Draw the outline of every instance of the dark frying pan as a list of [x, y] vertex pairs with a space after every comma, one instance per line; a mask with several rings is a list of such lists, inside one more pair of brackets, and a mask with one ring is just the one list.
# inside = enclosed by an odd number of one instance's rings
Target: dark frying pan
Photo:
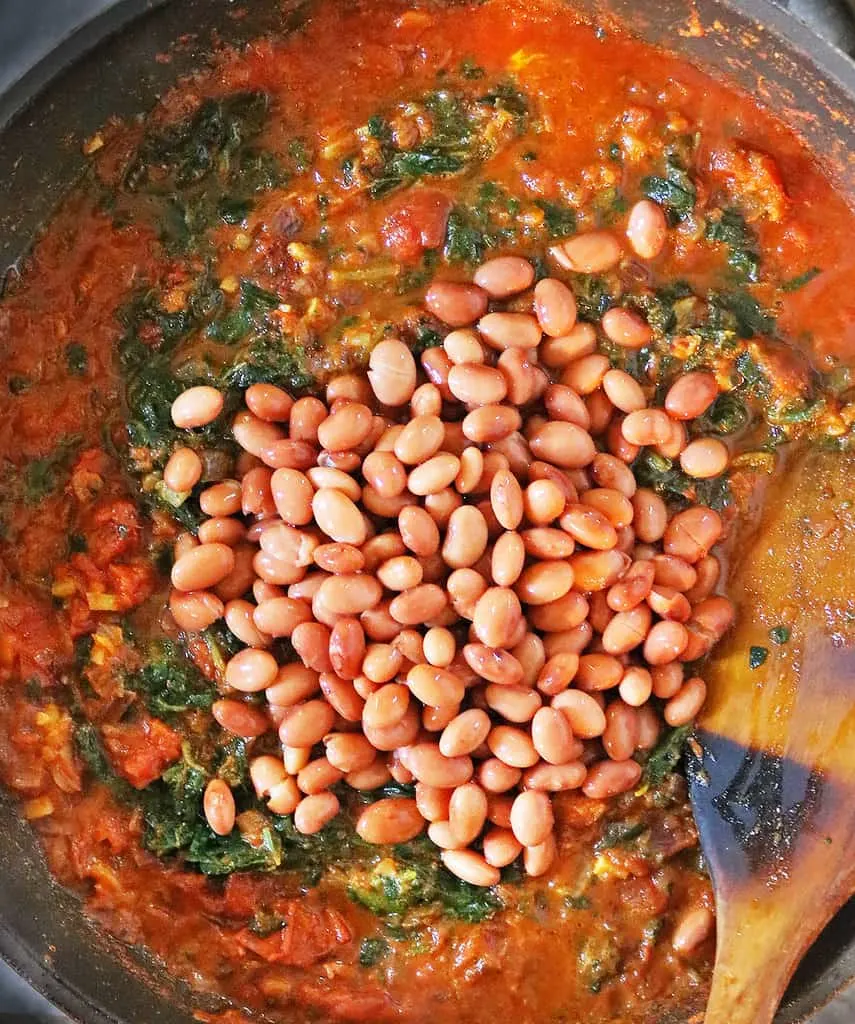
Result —
[[[160, 92], [205, 57], [213, 30], [228, 41], [251, 37], [283, 22], [297, 30], [304, 9], [298, 0], [254, 0], [238, 20], [232, 0], [122, 0], [66, 41], [0, 99], [0, 273], [27, 249], [35, 232], [82, 169], [79, 140], [95, 131], [110, 115], [129, 116], [149, 109]], [[575, 0], [586, 11], [618, 16], [644, 38], [666, 47], [757, 95], [793, 125], [825, 163], [830, 174], [855, 203], [855, 65], [766, 0], [659, 0], [641, 5], [635, 0]], [[87, 922], [77, 899], [52, 883], [30, 828], [19, 819], [14, 802], [0, 794], [0, 860], [5, 874], [0, 889], [0, 955], [58, 1007], [85, 1024], [192, 1024], [192, 1008], [205, 1002], [149, 962], [142, 952], [119, 945]], [[805, 1020], [855, 978], [855, 904], [853, 900], [824, 932], [796, 976], [778, 1020], [782, 1024]], [[189, 32], [194, 42], [175, 53], [169, 65], [153, 58]]]

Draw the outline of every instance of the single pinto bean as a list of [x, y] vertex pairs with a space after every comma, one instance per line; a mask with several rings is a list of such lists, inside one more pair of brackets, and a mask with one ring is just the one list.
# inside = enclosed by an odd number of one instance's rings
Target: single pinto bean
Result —
[[500, 313], [490, 313], [481, 317], [478, 323], [478, 331], [490, 347], [499, 350], [512, 348], [533, 349], [539, 344], [542, 334], [540, 326], [534, 317], [524, 313], [504, 312]]
[[302, 834], [312, 835], [318, 832], [339, 813], [340, 807], [338, 798], [330, 792], [323, 792], [312, 795], [306, 796], [295, 809], [293, 819], [295, 828]]
[[528, 734], [521, 729], [512, 726], [500, 725], [494, 727], [487, 738], [488, 745], [492, 753], [500, 760], [510, 767], [519, 768], [528, 768], [535, 764], [539, 756]]
[[554, 338], [566, 335], [575, 325], [577, 313], [576, 301], [573, 291], [560, 281], [552, 278], [545, 278], [538, 282], [534, 290], [534, 311], [540, 326], [544, 333]]
[[198, 455], [193, 449], [186, 447], [179, 447], [173, 452], [164, 468], [163, 477], [165, 484], [172, 490], [179, 493], [190, 491], [201, 479], [203, 469], [202, 462]]
[[663, 539], [663, 546], [666, 554], [679, 557], [690, 563], [695, 563], [708, 554], [709, 550], [720, 538], [723, 528], [722, 520], [715, 510], [701, 506], [695, 506], [677, 514], [667, 526]]
[[540, 757], [549, 764], [557, 765], [564, 764], [579, 757], [582, 751], [581, 745], [575, 738], [568, 720], [559, 709], [544, 706], [536, 712], [532, 721], [532, 742]]
[[479, 747], [486, 738], [491, 728], [491, 722], [485, 711], [477, 708], [471, 708], [459, 714], [446, 725], [439, 739], [439, 750], [445, 757], [455, 757], [470, 754]]
[[545, 424], [537, 429], [529, 440], [531, 450], [538, 458], [559, 467], [570, 469], [577, 469], [588, 465], [597, 453], [593, 442], [587, 431], [574, 423], [557, 421], [553, 421]]
[[463, 698], [465, 690], [463, 680], [449, 670], [423, 663], [413, 666], [407, 676], [407, 683], [411, 691], [422, 704], [432, 707], [458, 707]]
[[608, 338], [620, 347], [633, 350], [642, 348], [653, 340], [653, 331], [645, 320], [637, 313], [631, 310], [620, 307], [613, 307], [604, 314], [602, 320], [602, 327]]
[[609, 798], [626, 792], [636, 786], [641, 777], [642, 771], [641, 765], [633, 760], [615, 761], [600, 761], [590, 766], [582, 790], [586, 797], [600, 800]]
[[448, 386], [455, 398], [467, 405], [476, 406], [500, 403], [505, 398], [508, 389], [505, 377], [499, 369], [478, 363], [470, 363], [453, 366], [449, 374]]
[[693, 720], [700, 710], [706, 698], [707, 687], [704, 681], [698, 677], [693, 677], [686, 681], [678, 692], [666, 702], [663, 714], [667, 724], [673, 727], [687, 724]]
[[476, 444], [494, 443], [508, 437], [521, 427], [521, 416], [517, 410], [507, 405], [488, 404], [480, 406], [469, 412], [463, 421], [462, 428], [466, 438]]
[[361, 770], [368, 767], [373, 761], [376, 755], [375, 750], [365, 736], [357, 733], [335, 733], [324, 736], [324, 742], [327, 760], [335, 768], [346, 773]]
[[224, 403], [224, 395], [213, 387], [205, 386], [197, 386], [188, 389], [181, 393], [173, 402], [171, 408], [171, 418], [176, 427], [180, 429], [189, 429], [205, 426], [214, 421], [221, 413]]
[[216, 834], [221, 836], [228, 835], [234, 827], [236, 812], [234, 797], [230, 788], [224, 780], [216, 778], [207, 783], [203, 799], [203, 807], [206, 819], [210, 827]]
[[607, 371], [603, 379], [603, 388], [613, 405], [625, 413], [637, 411], [645, 408], [647, 404], [643, 390], [633, 377], [624, 371], [616, 369]]
[[485, 646], [498, 648], [509, 645], [522, 615], [519, 599], [513, 591], [507, 588], [495, 587], [488, 589], [478, 600], [474, 610], [473, 627], [476, 636]]
[[545, 792], [532, 789], [520, 793], [514, 800], [511, 812], [511, 828], [516, 839], [525, 847], [536, 846], [545, 841], [552, 832], [554, 825], [554, 818], [551, 799]]
[[378, 342], [372, 350], [369, 360], [368, 379], [375, 395], [382, 404], [395, 407], [405, 405], [411, 398], [416, 387], [417, 369], [411, 350], [404, 343], [397, 339], [389, 338]]
[[222, 601], [214, 594], [208, 591], [198, 591], [184, 592], [173, 590], [169, 598], [169, 608], [172, 615], [180, 629], [190, 632], [201, 632], [222, 617], [224, 613], [224, 606]]
[[671, 423], [666, 413], [659, 409], [642, 409], [628, 414], [623, 421], [621, 428], [624, 438], [632, 444], [640, 446], [657, 445], [665, 441], [670, 437]]
[[324, 792], [344, 777], [344, 773], [332, 765], [325, 756], [311, 761], [300, 770], [297, 775], [297, 784], [300, 792], [311, 795]]
[[268, 730], [270, 723], [268, 717], [262, 710], [239, 700], [223, 699], [214, 702], [211, 709], [213, 717], [223, 729], [236, 735], [249, 739], [263, 735]]
[[476, 285], [446, 281], [434, 281], [426, 292], [424, 300], [425, 305], [437, 318], [453, 327], [461, 327], [473, 323], [486, 312], [488, 301], [488, 294]]
[[533, 266], [527, 260], [513, 256], [504, 256], [489, 260], [477, 268], [473, 276], [474, 283], [485, 291], [491, 298], [502, 299], [523, 291], [530, 287], [534, 281], [535, 273]]
[[483, 836], [483, 855], [487, 863], [496, 868], [506, 867], [514, 861], [522, 851], [522, 845], [510, 830], [494, 827]]
[[464, 328], [448, 333], [443, 342], [443, 348], [451, 363], [457, 365], [468, 363], [483, 363], [485, 359], [484, 348], [477, 333], [473, 329]]
[[543, 365], [552, 369], [564, 368], [576, 360], [588, 355], [595, 353], [597, 346], [596, 332], [591, 324], [583, 322], [577, 322], [573, 328], [564, 336], [557, 338], [547, 338], [542, 341], [538, 351], [540, 360]]
[[398, 436], [394, 444], [394, 453], [399, 460], [406, 465], [416, 465], [421, 464], [440, 450], [445, 436], [445, 427], [437, 415], [419, 415], [410, 420]]
[[708, 479], [719, 475], [726, 469], [729, 459], [728, 449], [722, 442], [714, 438], [701, 438], [689, 443], [679, 455], [681, 468], [687, 475], [696, 479]]
[[235, 554], [232, 548], [224, 544], [211, 543], [196, 546], [177, 559], [172, 568], [171, 581], [176, 590], [184, 592], [209, 589], [217, 585], [231, 573], [235, 566]]
[[421, 584], [396, 596], [389, 605], [389, 611], [392, 618], [400, 624], [409, 626], [418, 625], [435, 619], [443, 612], [447, 604], [447, 599], [443, 590], [435, 584]]
[[557, 849], [554, 835], [550, 835], [544, 842], [535, 846], [525, 847], [523, 855], [524, 867], [527, 874], [531, 877], [538, 877], [545, 874], [557, 856]]
[[309, 747], [321, 741], [324, 735], [330, 731], [335, 720], [335, 712], [329, 704], [321, 700], [312, 700], [292, 707], [279, 727], [279, 737], [281, 742], [287, 745]]
[[269, 383], [256, 383], [247, 388], [244, 397], [247, 406], [252, 413], [260, 419], [270, 422], [284, 422], [288, 421], [294, 402], [290, 395], [284, 390]]
[[336, 542], [359, 546], [365, 541], [367, 533], [365, 520], [358, 506], [342, 490], [322, 488], [311, 497], [311, 509], [315, 522], [326, 535]]
[[554, 697], [552, 701], [552, 707], [561, 711], [568, 720], [575, 736], [585, 739], [591, 739], [602, 735], [606, 727], [606, 719], [603, 711], [595, 698], [589, 694], [575, 689], [567, 689]]
[[643, 199], [634, 204], [630, 212], [626, 232], [630, 244], [637, 255], [643, 259], [655, 259], [661, 252], [667, 238], [667, 220], [665, 214], [660, 206], [648, 199]]
[[585, 765], [580, 761], [572, 761], [559, 765], [554, 765], [542, 762], [526, 770], [523, 775], [523, 784], [527, 790], [539, 790], [547, 792], [560, 792], [579, 788], [583, 783], [587, 773]]
[[593, 231], [577, 235], [550, 248], [550, 254], [562, 268], [579, 273], [598, 274], [611, 269], [620, 261], [622, 254], [620, 243], [611, 233], [603, 231]]
[[414, 799], [393, 797], [379, 800], [364, 808], [357, 819], [355, 827], [358, 835], [366, 842], [373, 844], [396, 844], [410, 841], [422, 832], [426, 824]]
[[487, 819], [488, 804], [487, 795], [477, 783], [469, 782], [455, 788], [450, 798], [449, 807], [449, 824], [452, 835], [463, 847], [474, 841], [482, 830]]
[[484, 887], [496, 885], [500, 879], [499, 869], [490, 865], [482, 856], [470, 850], [456, 849], [445, 849], [440, 855], [444, 865], [452, 874], [473, 885]]
[[702, 415], [718, 395], [719, 389], [716, 379], [710, 372], [694, 371], [682, 375], [672, 384], [665, 398], [665, 408], [669, 415], [678, 420], [692, 420]]
[[438, 744], [423, 742], [402, 748], [401, 753], [403, 763], [412, 773], [418, 781], [440, 788], [453, 788], [468, 782], [472, 775], [473, 769], [472, 760], [467, 756], [448, 758], [441, 753]]
[[715, 919], [711, 911], [704, 907], [698, 907], [684, 914], [676, 925], [672, 938], [672, 948], [677, 955], [682, 958], [690, 956], [693, 952], [707, 940], [714, 930]]

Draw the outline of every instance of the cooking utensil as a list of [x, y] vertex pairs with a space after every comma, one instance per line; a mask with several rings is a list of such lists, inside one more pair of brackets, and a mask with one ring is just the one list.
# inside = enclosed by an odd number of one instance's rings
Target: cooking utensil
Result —
[[849, 507], [855, 456], [812, 449], [792, 463], [766, 496], [769, 511], [758, 534], [734, 556], [732, 596], [738, 606], [737, 624], [716, 653], [707, 675], [710, 696], [700, 722], [699, 750], [691, 769], [691, 796], [705, 854], [712, 872], [717, 902], [717, 954], [706, 1024], [769, 1024], [799, 958], [841, 904], [855, 892], [855, 621], [852, 582], [855, 569], [855, 524]]
[[[256, 0], [239, 19], [230, 0], [124, 0], [78, 32], [0, 98], [0, 206], [0, 268], [15, 262], [62, 194], [85, 168], [79, 145], [111, 115], [127, 116], [149, 109], [160, 92], [203, 59], [215, 30], [226, 41], [254, 36], [271, 24], [298, 23], [302, 7], [289, 1]], [[737, 7], [718, 0], [662, 0], [642, 7], [636, 0], [578, 0], [580, 9], [607, 21], [612, 16], [633, 27], [640, 36], [665, 46], [765, 99], [801, 131], [841, 186], [855, 196], [855, 67], [793, 19], [763, 0], [741, 0]], [[92, 1024], [144, 1021], [148, 1024], [191, 1024], [193, 1007], [206, 1002], [88, 923], [77, 900], [51, 881], [29, 827], [19, 819], [14, 802], [0, 796], [0, 859], [6, 874], [0, 890], [0, 954], [73, 1018]], [[826, 1000], [855, 975], [855, 906], [843, 910], [800, 971], [776, 1024], [793, 1024]], [[164, 64], [153, 59], [182, 35], [186, 43]]]

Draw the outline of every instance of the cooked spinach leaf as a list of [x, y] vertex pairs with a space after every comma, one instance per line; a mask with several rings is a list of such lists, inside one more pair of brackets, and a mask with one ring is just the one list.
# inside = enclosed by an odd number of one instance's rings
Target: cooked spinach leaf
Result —
[[140, 694], [151, 712], [158, 717], [170, 716], [192, 709], [209, 709], [216, 698], [215, 688], [190, 662], [180, 656], [172, 644], [165, 642], [152, 652], [152, 656], [145, 666], [128, 677], [125, 687]]
[[51, 453], [28, 463], [23, 473], [24, 495], [25, 501], [29, 504], [36, 504], [58, 488], [63, 477], [69, 472], [71, 463], [81, 445], [82, 439], [75, 435], [62, 439]]
[[641, 182], [641, 189], [644, 194], [665, 209], [672, 223], [684, 220], [693, 212], [696, 200], [696, 188], [691, 178], [686, 170], [675, 156], [669, 156], [666, 160], [664, 176], [652, 175], [644, 177]]
[[667, 730], [651, 752], [644, 767], [644, 781], [651, 786], [660, 785], [668, 775], [675, 771], [681, 757], [684, 745], [692, 730], [692, 725], [688, 724]]
[[759, 268], [760, 260], [756, 235], [746, 223], [743, 216], [737, 211], [732, 209], [726, 209], [706, 221], [705, 236], [708, 241], [725, 245], [728, 250], [727, 262], [738, 279], [755, 283], [759, 278]]

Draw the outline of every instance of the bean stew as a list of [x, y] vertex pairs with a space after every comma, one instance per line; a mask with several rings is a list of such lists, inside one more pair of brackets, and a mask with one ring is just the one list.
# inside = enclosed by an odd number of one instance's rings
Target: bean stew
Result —
[[[317, 0], [298, 31], [219, 51], [140, 122], [109, 124], [83, 144], [90, 168], [8, 282], [0, 303], [0, 572], [0, 776], [41, 838], [51, 869], [111, 934], [146, 949], [195, 990], [223, 997], [222, 1024], [250, 1021], [623, 1022], [701, 1021], [715, 947], [714, 903], [681, 770], [706, 694], [705, 665], [737, 614], [728, 597], [728, 553], [746, 530], [762, 529], [766, 485], [805, 446], [848, 449], [855, 415], [850, 365], [855, 319], [855, 217], [793, 134], [752, 99], [618, 30], [584, 22], [558, 0], [469, 0], [447, 7], [397, 0]], [[788, 644], [791, 626], [781, 621], [768, 643]], [[744, 656], [755, 669], [769, 651], [751, 646]]]

